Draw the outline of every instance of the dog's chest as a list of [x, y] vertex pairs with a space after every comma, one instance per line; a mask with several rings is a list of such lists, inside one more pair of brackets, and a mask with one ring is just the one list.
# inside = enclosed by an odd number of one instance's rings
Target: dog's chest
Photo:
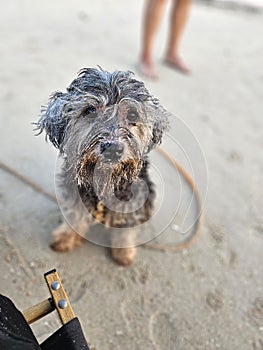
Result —
[[131, 197], [127, 195], [126, 200], [123, 200], [124, 196], [121, 199], [120, 196], [116, 197], [116, 202], [113, 204], [108, 203], [104, 203], [95, 195], [93, 191], [89, 191], [81, 189], [80, 191], [80, 195], [84, 204], [87, 209], [88, 213], [92, 216], [95, 224], [100, 223], [104, 224], [107, 228], [114, 227], [118, 228], [125, 227], [133, 227], [143, 223], [148, 220], [152, 213], [152, 203], [151, 198], [147, 198], [147, 199], [143, 206], [138, 207], [138, 209], [131, 212], [130, 209], [130, 203], [127, 199]]

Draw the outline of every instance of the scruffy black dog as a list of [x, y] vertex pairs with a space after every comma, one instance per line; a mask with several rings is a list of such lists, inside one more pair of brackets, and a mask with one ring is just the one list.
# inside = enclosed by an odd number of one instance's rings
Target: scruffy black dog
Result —
[[147, 154], [160, 142], [164, 131], [168, 125], [168, 113], [148, 91], [142, 82], [136, 80], [131, 72], [116, 71], [112, 73], [99, 69], [88, 68], [82, 70], [74, 81], [69, 86], [66, 93], [56, 92], [52, 95], [47, 107], [43, 109], [42, 114], [37, 124], [37, 129], [41, 132], [45, 130], [49, 139], [59, 150], [64, 161], [62, 169], [61, 184], [64, 188], [63, 194], [65, 221], [53, 233], [52, 248], [59, 251], [68, 251], [80, 244], [91, 225], [101, 222], [112, 232], [116, 232], [111, 238], [112, 259], [123, 265], [128, 265], [133, 262], [136, 250], [133, 245], [134, 239], [132, 232], [132, 228], [148, 220], [151, 216], [153, 206], [154, 192], [153, 185], [148, 176], [148, 167]]

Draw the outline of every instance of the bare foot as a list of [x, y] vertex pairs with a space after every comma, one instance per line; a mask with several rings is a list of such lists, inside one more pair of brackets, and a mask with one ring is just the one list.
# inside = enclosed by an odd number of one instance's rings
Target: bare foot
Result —
[[111, 251], [113, 260], [115, 260], [118, 264], [122, 265], [127, 266], [133, 263], [135, 258], [136, 252], [136, 248], [134, 247], [130, 247], [128, 248], [112, 248]]
[[154, 64], [150, 62], [145, 61], [141, 61], [139, 65], [139, 73], [146, 77], [151, 79], [154, 80], [158, 80], [159, 78], [158, 74], [157, 73]]
[[52, 232], [52, 240], [50, 244], [50, 246], [53, 250], [62, 252], [66, 252], [71, 250], [76, 247], [81, 245], [83, 243], [84, 237], [83, 237], [70, 228], [67, 224], [63, 223], [57, 228], [57, 229]]
[[166, 64], [179, 71], [184, 74], [190, 74], [191, 72], [190, 68], [189, 68], [179, 56], [166, 56], [166, 57], [164, 60], [165, 64]]

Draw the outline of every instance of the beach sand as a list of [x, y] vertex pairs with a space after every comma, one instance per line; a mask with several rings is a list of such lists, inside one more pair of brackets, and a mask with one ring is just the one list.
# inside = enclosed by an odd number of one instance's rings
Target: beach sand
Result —
[[[263, 49], [263, 12], [217, 8], [201, 3], [194, 3], [182, 44], [182, 54], [194, 73], [190, 76], [184, 76], [161, 64], [168, 24], [168, 8], [156, 44], [156, 61], [160, 76], [159, 82], [144, 80], [147, 87], [173, 115], [170, 119], [171, 128], [164, 142], [163, 148], [190, 171], [192, 164], [204, 203], [203, 224], [198, 237], [193, 243], [176, 253], [155, 251], [139, 247], [135, 263], [127, 268], [117, 266], [111, 259], [107, 249], [89, 242], [67, 254], [59, 254], [49, 248], [50, 233], [62, 219], [57, 205], [0, 168], [0, 255], [1, 293], [7, 295], [22, 310], [49, 296], [43, 277], [44, 272], [57, 268], [87, 338], [99, 350], [158, 350], [215, 350], [263, 350], [263, 224], [261, 212], [263, 205], [262, 171], [263, 121], [262, 117]], [[51, 1], [16, 0], [2, 3], [0, 18], [1, 71], [0, 76], [0, 144], [1, 150], [0, 161], [12, 167], [51, 193], [55, 192], [54, 180], [57, 152], [50, 143], [44, 143], [44, 136], [34, 137], [32, 122], [36, 121], [51, 92], [58, 90], [64, 91], [81, 68], [100, 66], [108, 70], [132, 70], [141, 79], [136, 69], [139, 52], [142, 1]], [[176, 171], [155, 153], [151, 156], [157, 168], [167, 169], [163, 183], [170, 188], [171, 195], [165, 196], [167, 208], [174, 207], [178, 189], [174, 181]], [[58, 318], [53, 313], [31, 326], [40, 342], [60, 326]], [[158, 241], [172, 243], [178, 239], [176, 219], [168, 220], [164, 231]], [[186, 182], [181, 197], [183, 203], [189, 195]], [[190, 157], [190, 163], [186, 162], [185, 154]]]

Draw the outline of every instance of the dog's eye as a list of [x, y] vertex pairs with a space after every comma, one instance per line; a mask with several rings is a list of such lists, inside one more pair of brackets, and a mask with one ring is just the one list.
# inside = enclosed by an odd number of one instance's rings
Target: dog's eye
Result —
[[135, 125], [136, 125], [137, 121], [138, 123], [139, 116], [137, 112], [133, 110], [131, 111], [129, 111], [127, 115], [127, 119], [130, 124]]
[[97, 116], [95, 107], [91, 106], [86, 107], [82, 112], [81, 115], [82, 117], [86, 117], [90, 119], [93, 119], [97, 117], [95, 116]]

